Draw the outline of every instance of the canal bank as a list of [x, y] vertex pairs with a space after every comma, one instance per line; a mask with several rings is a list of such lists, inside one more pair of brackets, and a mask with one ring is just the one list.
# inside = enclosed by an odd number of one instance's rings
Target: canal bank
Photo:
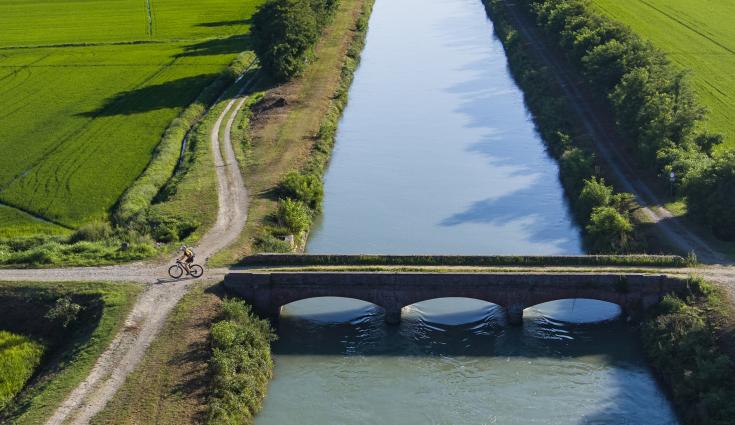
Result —
[[[555, 161], [547, 155], [523, 104], [523, 97], [507, 71], [507, 60], [479, 1], [459, 0], [419, 2], [414, 0], [377, 1], [362, 62], [350, 91], [350, 101], [337, 131], [337, 143], [326, 179], [323, 221], [314, 228], [307, 252], [452, 253], [512, 253], [573, 254], [582, 252], [580, 234], [566, 207]], [[651, 423], [676, 423], [676, 418], [644, 361], [636, 328], [617, 321], [600, 324], [570, 324], [566, 321], [591, 322], [616, 316], [615, 306], [591, 305], [580, 300], [527, 309], [524, 327], [513, 329], [504, 327], [505, 315], [495, 305], [477, 300], [449, 298], [420, 302], [404, 308], [401, 326], [388, 328], [375, 305], [342, 298], [314, 298], [285, 305], [279, 326], [280, 340], [273, 345], [276, 369], [258, 424], [314, 423], [327, 424], [520, 423], [631, 422], [644, 416]]]

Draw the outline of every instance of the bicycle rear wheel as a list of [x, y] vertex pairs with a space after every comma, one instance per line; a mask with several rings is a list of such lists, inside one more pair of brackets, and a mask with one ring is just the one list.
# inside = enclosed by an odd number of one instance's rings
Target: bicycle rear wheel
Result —
[[184, 271], [178, 264], [171, 266], [168, 271], [169, 274], [172, 278], [177, 279], [181, 277], [183, 275]]
[[190, 275], [195, 278], [198, 278], [202, 276], [204, 271], [203, 272], [203, 268], [199, 265], [195, 264], [191, 266], [190, 267]]

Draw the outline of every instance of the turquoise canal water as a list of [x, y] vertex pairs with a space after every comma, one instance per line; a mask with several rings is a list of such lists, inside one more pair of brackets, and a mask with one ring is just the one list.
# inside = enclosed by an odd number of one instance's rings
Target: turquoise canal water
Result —
[[[571, 220], [557, 175], [557, 164], [547, 155], [524, 106], [521, 93], [509, 76], [505, 55], [479, 0], [376, 0], [363, 59], [350, 92], [350, 103], [341, 122], [334, 155], [326, 177], [324, 213], [307, 246], [309, 253], [581, 254], [580, 232]], [[276, 369], [258, 425], [454, 424], [677, 424], [675, 415], [644, 362], [635, 326], [619, 320], [600, 322], [618, 315], [618, 306], [587, 300], [563, 300], [526, 309], [524, 327], [506, 327], [504, 312], [497, 306], [476, 300], [444, 298], [404, 307], [401, 326], [385, 326], [380, 308], [360, 301], [337, 298], [316, 298], [292, 303], [283, 308], [274, 350]]]

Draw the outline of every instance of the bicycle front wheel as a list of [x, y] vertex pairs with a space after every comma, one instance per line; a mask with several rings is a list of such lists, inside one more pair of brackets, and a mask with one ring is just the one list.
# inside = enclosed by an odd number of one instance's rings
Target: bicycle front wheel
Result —
[[175, 279], [178, 279], [183, 275], [184, 271], [179, 265], [174, 265], [169, 268], [168, 272], [171, 277]]
[[190, 268], [190, 273], [192, 277], [197, 278], [201, 277], [203, 274], [203, 268], [199, 265], [194, 264]]

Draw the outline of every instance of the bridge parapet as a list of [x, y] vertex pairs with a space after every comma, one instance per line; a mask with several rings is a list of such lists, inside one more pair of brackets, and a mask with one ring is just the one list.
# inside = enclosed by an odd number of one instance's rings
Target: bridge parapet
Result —
[[383, 308], [386, 313], [386, 322], [393, 323], [400, 321], [400, 312], [403, 307], [425, 300], [448, 297], [461, 297], [478, 299], [496, 304], [506, 309], [509, 322], [515, 324], [522, 323], [522, 309], [545, 302], [564, 299], [581, 298], [611, 302], [620, 306], [626, 315], [637, 316], [649, 307], [659, 302], [665, 294], [686, 290], [686, 281], [681, 278], [662, 274], [624, 273], [463, 273], [438, 272], [434, 273], [406, 272], [315, 272], [297, 271], [291, 272], [240, 271], [229, 273], [225, 278], [225, 287], [250, 303], [258, 314], [276, 319], [283, 305], [303, 299], [328, 296], [352, 298], [372, 303]]

